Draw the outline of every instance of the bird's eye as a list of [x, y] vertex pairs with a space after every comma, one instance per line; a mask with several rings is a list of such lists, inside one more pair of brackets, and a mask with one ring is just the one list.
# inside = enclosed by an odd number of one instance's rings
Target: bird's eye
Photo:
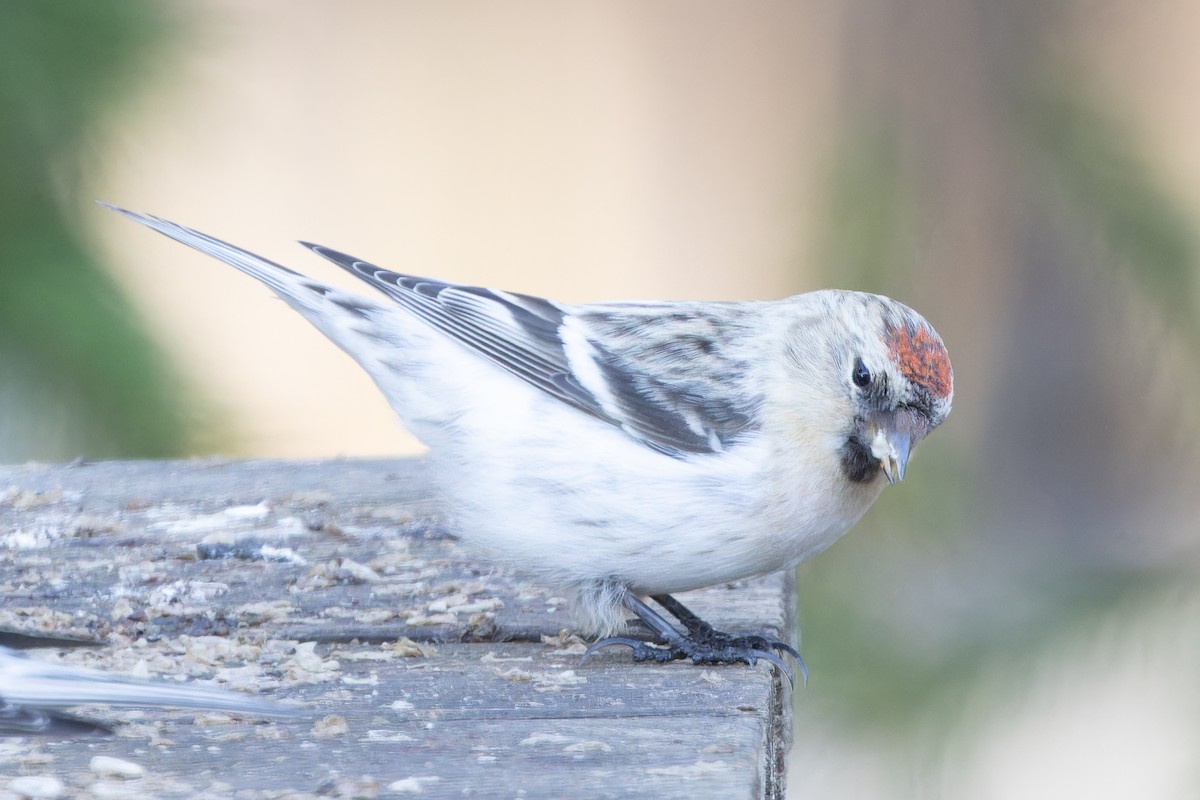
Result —
[[852, 380], [855, 385], [861, 388], [867, 387], [871, 381], [871, 373], [864, 363], [861, 358], [857, 358], [854, 365], [852, 373]]

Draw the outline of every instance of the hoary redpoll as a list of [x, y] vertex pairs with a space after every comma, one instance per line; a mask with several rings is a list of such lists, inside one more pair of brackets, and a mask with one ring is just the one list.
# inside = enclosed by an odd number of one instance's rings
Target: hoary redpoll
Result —
[[[778, 638], [721, 634], [687, 610], [671, 594], [793, 567], [831, 544], [861, 517], [887, 483], [902, 479], [913, 448], [949, 414], [954, 389], [947, 349], [931, 325], [910, 308], [885, 297], [849, 291], [819, 291], [770, 302], [647, 302], [577, 305], [395, 273], [322, 246], [305, 246], [366, 282], [382, 296], [370, 297], [328, 286], [213, 237], [162, 219], [116, 209], [138, 222], [231, 265], [266, 284], [367, 370], [406, 426], [431, 448], [428, 464], [458, 535], [478, 551], [570, 588], [578, 624], [587, 632], [607, 638], [592, 647], [627, 644], [639, 661], [690, 658], [697, 663], [768, 660], [786, 669], [775, 651], [799, 655]], [[652, 633], [653, 643], [623, 635], [625, 608], [633, 612]], [[684, 625], [683, 633], [643, 600], [647, 596]]]

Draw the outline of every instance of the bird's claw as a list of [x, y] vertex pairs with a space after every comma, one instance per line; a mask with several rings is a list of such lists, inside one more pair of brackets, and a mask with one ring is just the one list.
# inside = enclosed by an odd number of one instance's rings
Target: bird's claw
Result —
[[788, 678], [790, 683], [794, 688], [794, 674], [777, 653], [789, 655], [796, 661], [805, 685], [808, 679], [808, 669], [798, 650], [788, 643], [778, 638], [759, 635], [735, 636], [715, 629], [706, 622], [688, 624], [689, 634], [688, 641], [696, 646], [706, 648], [711, 651], [722, 653], [745, 654], [718, 661], [698, 661], [693, 657], [694, 663], [732, 663], [744, 661], [753, 667], [755, 658], [761, 658], [777, 665]]
[[732, 636], [713, 629], [703, 643], [707, 646], [751, 653], [779, 666], [789, 679], [790, 683], [794, 686], [794, 675], [777, 653], [789, 655], [796, 661], [804, 684], [807, 685], [808, 677], [808, 670], [805, 662], [797, 649], [791, 645], [777, 638], [758, 635]]
[[797, 651], [789, 645], [760, 636], [732, 637], [719, 633], [720, 640], [716, 641], [696, 641], [682, 637], [678, 642], [657, 644], [629, 637], [611, 637], [597, 641], [589, 646], [581, 658], [580, 665], [601, 649], [619, 645], [631, 647], [633, 661], [640, 662], [650, 661], [660, 663], [688, 659], [698, 665], [710, 665], [744, 663], [752, 667], [761, 659], [775, 665], [787, 679], [790, 687], [794, 687], [795, 679], [793, 670], [773, 649], [778, 649], [793, 656], [797, 660], [803, 680], [807, 683], [808, 676], [807, 667]]

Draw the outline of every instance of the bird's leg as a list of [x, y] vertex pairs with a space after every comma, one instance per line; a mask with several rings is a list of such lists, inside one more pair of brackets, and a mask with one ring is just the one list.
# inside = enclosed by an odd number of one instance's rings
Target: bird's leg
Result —
[[654, 600], [679, 619], [688, 631], [686, 635], [682, 634], [665, 618], [632, 593], [626, 593], [623, 603], [655, 637], [656, 644], [628, 637], [610, 637], [592, 644], [583, 656], [584, 660], [600, 649], [614, 645], [630, 646], [634, 661], [666, 662], [678, 659], [690, 659], [697, 664], [747, 663], [752, 666], [760, 659], [775, 664], [793, 685], [795, 681], [791, 668], [773, 651], [777, 649], [795, 656], [807, 681], [807, 670], [798, 653], [786, 643], [764, 637], [734, 637], [717, 631], [668, 595], [653, 596]]
[[587, 649], [582, 660], [585, 660], [598, 650], [613, 645], [627, 645], [633, 650], [634, 661], [648, 661], [664, 662], [687, 657], [683, 651], [687, 645], [687, 638], [683, 635], [667, 620], [631, 593], [626, 592], [623, 599], [623, 604], [637, 615], [639, 623], [649, 631], [657, 643], [665, 646], [656, 646], [644, 640], [621, 636], [605, 638], [594, 643]]

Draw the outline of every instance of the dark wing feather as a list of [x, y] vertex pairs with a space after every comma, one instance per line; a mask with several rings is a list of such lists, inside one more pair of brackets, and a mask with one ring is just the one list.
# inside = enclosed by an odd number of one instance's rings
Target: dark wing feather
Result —
[[[678, 350], [691, 346], [686, 339], [638, 343], [638, 331], [655, 327], [661, 318], [657, 307], [616, 305], [582, 315], [589, 329], [597, 333], [587, 338], [607, 393], [603, 398], [583, 386], [571, 368], [561, 335], [566, 313], [560, 306], [541, 298], [399, 274], [326, 247], [305, 243], [310, 249], [375, 287], [431, 326], [481, 354], [518, 377], [568, 405], [618, 427], [646, 445], [672, 456], [720, 451], [739, 434], [752, 428], [752, 409], [735, 401], [726, 387], [732, 375], [704, 376], [702, 363], [734, 370], [744, 369], [744, 364], [722, 363], [709, 349], [706, 361], [698, 362]], [[698, 316], [676, 314], [673, 321], [697, 324]], [[709, 326], [720, 324], [710, 317], [698, 323]]]
[[315, 252], [367, 282], [428, 324], [485, 356], [515, 375], [572, 406], [611, 422], [592, 395], [581, 388], [571, 375], [558, 331], [564, 314], [554, 303], [538, 298], [455, 284], [392, 272], [328, 248], [304, 243]]

